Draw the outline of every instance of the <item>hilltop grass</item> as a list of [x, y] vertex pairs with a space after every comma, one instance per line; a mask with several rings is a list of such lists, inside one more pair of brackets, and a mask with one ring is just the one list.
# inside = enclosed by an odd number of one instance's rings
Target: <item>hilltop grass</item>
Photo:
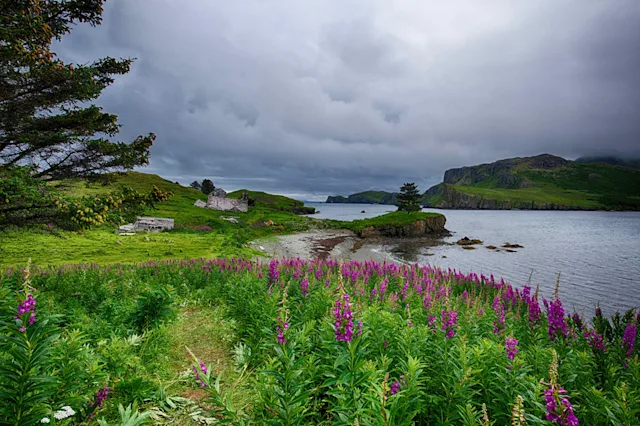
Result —
[[357, 198], [366, 198], [372, 202], [381, 203], [384, 198], [389, 196], [389, 192], [382, 191], [368, 190], [370, 191], [365, 191], [349, 195], [350, 197]]
[[[453, 195], [456, 191], [462, 194], [479, 197], [485, 200], [494, 200], [500, 202], [507, 202], [523, 208], [528, 208], [533, 204], [540, 206], [550, 205], [589, 210], [640, 210], [640, 171], [625, 167], [602, 164], [589, 164], [569, 163], [565, 166], [548, 169], [540, 169], [532, 168], [530, 160], [513, 166], [513, 174], [527, 184], [521, 188], [501, 188], [498, 178], [484, 165], [471, 167], [482, 175], [482, 179], [474, 183], [460, 184], [445, 184]], [[443, 194], [423, 195], [422, 203], [437, 207], [443, 200]], [[455, 199], [446, 201], [455, 203]]]
[[438, 213], [416, 212], [411, 213], [396, 211], [372, 218], [357, 220], [350, 222], [342, 222], [341, 227], [354, 231], [359, 231], [370, 226], [380, 226], [389, 225], [402, 226], [409, 225], [419, 220], [425, 220], [434, 217], [443, 216]]
[[489, 199], [500, 201], [507, 201], [527, 203], [545, 204], [566, 205], [589, 209], [596, 209], [603, 208], [603, 205], [598, 202], [593, 195], [580, 190], [568, 190], [549, 184], [545, 185], [515, 189], [493, 188], [474, 186], [448, 185], [467, 195], [474, 195]]
[[623, 209], [628, 208], [640, 208], [640, 201], [637, 196], [640, 192], [640, 171], [624, 167], [596, 164], [572, 164], [571, 166], [550, 171], [543, 171], [531, 170], [522, 172], [524, 177], [534, 180], [545, 187], [553, 186], [577, 193], [585, 194], [585, 197], [598, 203], [605, 208]]
[[134, 236], [120, 236], [112, 231], [103, 229], [76, 232], [63, 231], [55, 232], [18, 230], [1, 232], [2, 243], [0, 249], [0, 268], [24, 263], [31, 257], [35, 265], [52, 265], [72, 263], [93, 263], [108, 264], [126, 262], [141, 262], [152, 260], [201, 257], [210, 258], [221, 256], [239, 256], [255, 253], [223, 233], [209, 232], [183, 232], [179, 231], [144, 234], [138, 234]]
[[[107, 186], [78, 179], [52, 183], [53, 187], [65, 196], [71, 198], [110, 193], [125, 186], [141, 192], [150, 191], [155, 184], [160, 190], [174, 193], [171, 199], [146, 210], [143, 214], [174, 219], [176, 229], [172, 231], [131, 236], [118, 236], [112, 224], [77, 232], [54, 230], [45, 227], [38, 229], [13, 229], [0, 231], [0, 268], [25, 263], [29, 257], [38, 265], [49, 265], [84, 262], [94, 262], [104, 264], [123, 262], [139, 262], [155, 259], [235, 256], [250, 257], [261, 254], [247, 243], [256, 239], [305, 230], [314, 225], [315, 219], [294, 214], [293, 209], [302, 207], [304, 203], [287, 197], [252, 191], [246, 191], [257, 203], [246, 212], [233, 212], [217, 211], [193, 206], [196, 199], [206, 200], [206, 195], [197, 190], [174, 183], [155, 175], [135, 172], [118, 175]], [[229, 193], [230, 198], [239, 198], [244, 190]], [[238, 223], [233, 223], [222, 218], [234, 217]]]
[[[196, 199], [206, 200], [206, 196], [197, 190], [177, 184], [152, 174], [133, 172], [115, 176], [111, 184], [90, 183], [79, 179], [52, 183], [57, 191], [70, 198], [110, 193], [126, 186], [141, 192], [150, 191], [154, 185], [164, 192], [173, 192], [173, 196], [169, 201], [158, 203], [155, 208], [149, 208], [143, 213], [150, 216], [171, 218], [175, 220], [175, 230], [131, 236], [121, 236], [116, 233], [113, 225], [106, 225], [88, 230], [72, 232], [47, 228], [13, 229], [0, 231], [0, 268], [24, 263], [31, 257], [37, 266], [79, 263], [110, 264], [124, 262], [144, 262], [149, 260], [228, 257], [253, 257], [264, 254], [248, 243], [254, 240], [317, 228], [331, 227], [356, 231], [372, 225], [407, 225], [417, 220], [427, 218], [437, 214], [416, 212], [409, 214], [405, 212], [393, 212], [374, 218], [347, 222], [331, 220], [320, 220], [298, 215], [293, 212], [304, 212], [304, 203], [287, 197], [257, 191], [239, 190], [227, 194], [231, 198], [240, 198], [243, 192], [256, 202], [246, 213], [218, 211], [193, 206]], [[237, 223], [222, 219], [234, 217]]]

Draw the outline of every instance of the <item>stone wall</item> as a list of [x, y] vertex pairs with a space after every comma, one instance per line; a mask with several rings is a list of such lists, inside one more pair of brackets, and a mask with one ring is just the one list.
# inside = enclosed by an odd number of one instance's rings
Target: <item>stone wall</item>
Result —
[[120, 232], [145, 232], [143, 231], [157, 232], [163, 230], [170, 230], [174, 228], [174, 219], [167, 218], [147, 217], [137, 217], [136, 223], [125, 225], [120, 226], [119, 229]]
[[445, 228], [446, 220], [445, 216], [440, 215], [423, 219], [419, 219], [408, 225], [396, 225], [390, 224], [373, 226], [369, 226], [355, 232], [357, 236], [362, 238], [379, 237], [398, 237], [402, 238], [411, 237], [424, 237], [429, 236], [436, 237], [450, 234]]

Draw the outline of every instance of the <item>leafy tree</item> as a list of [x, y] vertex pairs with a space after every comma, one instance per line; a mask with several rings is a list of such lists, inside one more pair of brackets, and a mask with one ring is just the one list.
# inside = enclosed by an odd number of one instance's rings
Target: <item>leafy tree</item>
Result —
[[215, 190], [215, 187], [212, 181], [208, 179], [204, 179], [202, 182], [200, 191], [201, 190], [204, 194], [209, 194]]
[[420, 209], [420, 195], [417, 186], [413, 183], [406, 183], [400, 187], [400, 193], [397, 195], [398, 211], [406, 211], [409, 213], [421, 210]]
[[196, 181], [193, 181], [190, 185], [190, 187], [195, 189], [201, 191], [202, 186], [200, 182]]
[[103, 112], [99, 106], [85, 104], [96, 99], [114, 80], [113, 76], [128, 73], [132, 59], [117, 60], [107, 57], [86, 65], [64, 64], [50, 49], [51, 43], [69, 32], [76, 22], [85, 22], [94, 26], [100, 24], [103, 0], [0, 0], [0, 166], [5, 167], [16, 165], [32, 165], [35, 178], [46, 180], [57, 180], [72, 177], [90, 177], [104, 171], [125, 170], [148, 163], [149, 150], [155, 135], [141, 136], [131, 143], [113, 142], [107, 138], [118, 134], [117, 116]]
[[[4, 199], [0, 196], [0, 223], [7, 214], [34, 219], [46, 210], [51, 213], [53, 196], [43, 182], [71, 178], [100, 178], [106, 172], [130, 170], [134, 167], [148, 164], [149, 150], [155, 135], [140, 136], [130, 143], [111, 141], [119, 130], [116, 115], [103, 112], [101, 108], [88, 103], [98, 98], [102, 91], [114, 81], [114, 76], [125, 74], [129, 71], [132, 60], [106, 57], [85, 65], [64, 64], [51, 50], [51, 43], [69, 33], [76, 23], [87, 23], [93, 26], [100, 24], [103, 0], [0, 0], [0, 182], [0, 192], [4, 192]], [[8, 191], [4, 186], [8, 181], [10, 185]]]

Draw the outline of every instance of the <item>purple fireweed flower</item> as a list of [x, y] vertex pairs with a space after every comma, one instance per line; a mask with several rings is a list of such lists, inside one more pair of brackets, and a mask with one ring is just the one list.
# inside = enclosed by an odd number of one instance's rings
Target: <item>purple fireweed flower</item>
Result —
[[534, 328], [540, 321], [541, 310], [537, 298], [533, 297], [530, 297], [526, 299], [528, 305], [529, 319], [530, 328]]
[[558, 385], [551, 384], [549, 389], [545, 389], [544, 392], [547, 413], [545, 419], [557, 424], [569, 426], [579, 426], [578, 420], [569, 401], [568, 396], [562, 396], [567, 393], [563, 388], [556, 386]]
[[390, 389], [390, 393], [391, 395], [395, 395], [400, 389], [400, 384], [397, 380], [391, 385]]
[[602, 312], [600, 307], [598, 306], [596, 306], [595, 311], [595, 316], [598, 318], [602, 318]]
[[208, 370], [206, 366], [203, 361], [199, 361], [199, 372], [195, 365], [192, 365], [192, 369], [194, 373], [197, 382], [199, 382], [200, 386], [203, 387], [207, 387], [207, 386], [203, 379], [201, 378], [200, 373], [201, 372], [206, 376], [208, 372]]
[[582, 320], [580, 316], [577, 312], [574, 312], [573, 316], [572, 317], [573, 322], [576, 326], [581, 331], [584, 327]]
[[307, 278], [305, 278], [300, 282], [300, 286], [302, 294], [305, 296], [309, 293], [309, 282]]
[[455, 311], [445, 311], [444, 308], [441, 312], [443, 324], [441, 330], [446, 331], [445, 336], [447, 338], [452, 338], [455, 334], [455, 328], [457, 321], [458, 313]]
[[622, 344], [624, 349], [625, 349], [625, 353], [628, 358], [631, 358], [636, 338], [637, 331], [636, 324], [631, 323], [626, 326], [622, 340]]
[[341, 341], [350, 342], [353, 338], [353, 315], [349, 296], [347, 293], [343, 293], [342, 297], [336, 300], [333, 311], [335, 320], [334, 324], [336, 340]]
[[502, 333], [505, 329], [505, 315], [504, 306], [500, 299], [498, 294], [494, 299], [493, 304], [492, 302], [492, 307], [496, 313], [497, 317], [496, 321], [492, 324], [494, 325], [493, 333], [498, 334]]
[[277, 342], [282, 345], [286, 343], [287, 339], [285, 338], [285, 334], [289, 327], [288, 318], [289, 312], [287, 308], [287, 294], [288, 287], [284, 289], [282, 301], [280, 303], [280, 307], [278, 311], [278, 316], [276, 322]]
[[505, 349], [507, 356], [509, 360], [513, 360], [518, 352], [518, 340], [512, 337], [507, 337], [505, 340]]
[[34, 324], [36, 319], [35, 310], [36, 305], [36, 301], [33, 294], [29, 293], [25, 299], [18, 305], [17, 309], [17, 313], [14, 318], [15, 320], [22, 319], [23, 324], [20, 328], [20, 332], [26, 332], [26, 327], [24, 324], [28, 323], [30, 325]]
[[548, 311], [548, 334], [551, 341], [555, 340], [557, 337], [561, 337], [565, 338], [568, 336], [567, 327], [564, 317], [564, 310], [560, 299], [556, 299], [549, 304]]
[[430, 294], [428, 294], [424, 297], [423, 302], [423, 307], [426, 311], [427, 310], [431, 307], [432, 303], [432, 298]]
[[277, 283], [279, 279], [280, 273], [278, 269], [278, 260], [274, 259], [270, 261], [269, 266], [268, 281], [268, 285], [271, 286], [275, 285]]
[[584, 332], [583, 335], [587, 340], [589, 344], [595, 352], [604, 352], [606, 349], [602, 336], [598, 334], [595, 330], [589, 330], [591, 331]]
[[102, 408], [103, 404], [103, 402], [106, 398], [108, 394], [109, 390], [108, 386], [98, 390], [95, 397], [94, 396], [94, 401], [90, 401], [88, 404], [92, 407], [94, 406], [98, 408]]
[[281, 318], [278, 318], [278, 325], [276, 326], [277, 336], [277, 340], [279, 344], [284, 344], [288, 341], [287, 340], [284, 335], [285, 331], [289, 328], [289, 323], [285, 322], [282, 321]]

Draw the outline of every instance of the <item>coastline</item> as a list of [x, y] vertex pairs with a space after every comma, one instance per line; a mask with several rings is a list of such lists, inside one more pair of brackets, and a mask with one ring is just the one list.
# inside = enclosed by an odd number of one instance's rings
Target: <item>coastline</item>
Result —
[[299, 258], [305, 260], [322, 259], [329, 259], [343, 261], [362, 261], [391, 262], [401, 264], [414, 263], [417, 259], [400, 255], [394, 255], [391, 247], [401, 248], [401, 252], [410, 251], [416, 251], [418, 247], [430, 247], [449, 244], [437, 237], [392, 238], [385, 237], [363, 238], [358, 237], [354, 232], [347, 230], [329, 229], [327, 230], [316, 230], [280, 236], [273, 238], [259, 240], [253, 243], [265, 254], [258, 258]]
[[344, 261], [356, 260], [361, 261], [373, 260], [379, 262], [389, 261], [400, 262], [402, 261], [383, 251], [379, 242], [374, 240], [370, 241], [357, 237], [352, 231], [344, 230], [314, 230], [305, 232], [286, 235], [260, 240], [254, 243], [265, 253], [264, 258], [299, 258], [304, 260], [323, 259], [330, 259]]

